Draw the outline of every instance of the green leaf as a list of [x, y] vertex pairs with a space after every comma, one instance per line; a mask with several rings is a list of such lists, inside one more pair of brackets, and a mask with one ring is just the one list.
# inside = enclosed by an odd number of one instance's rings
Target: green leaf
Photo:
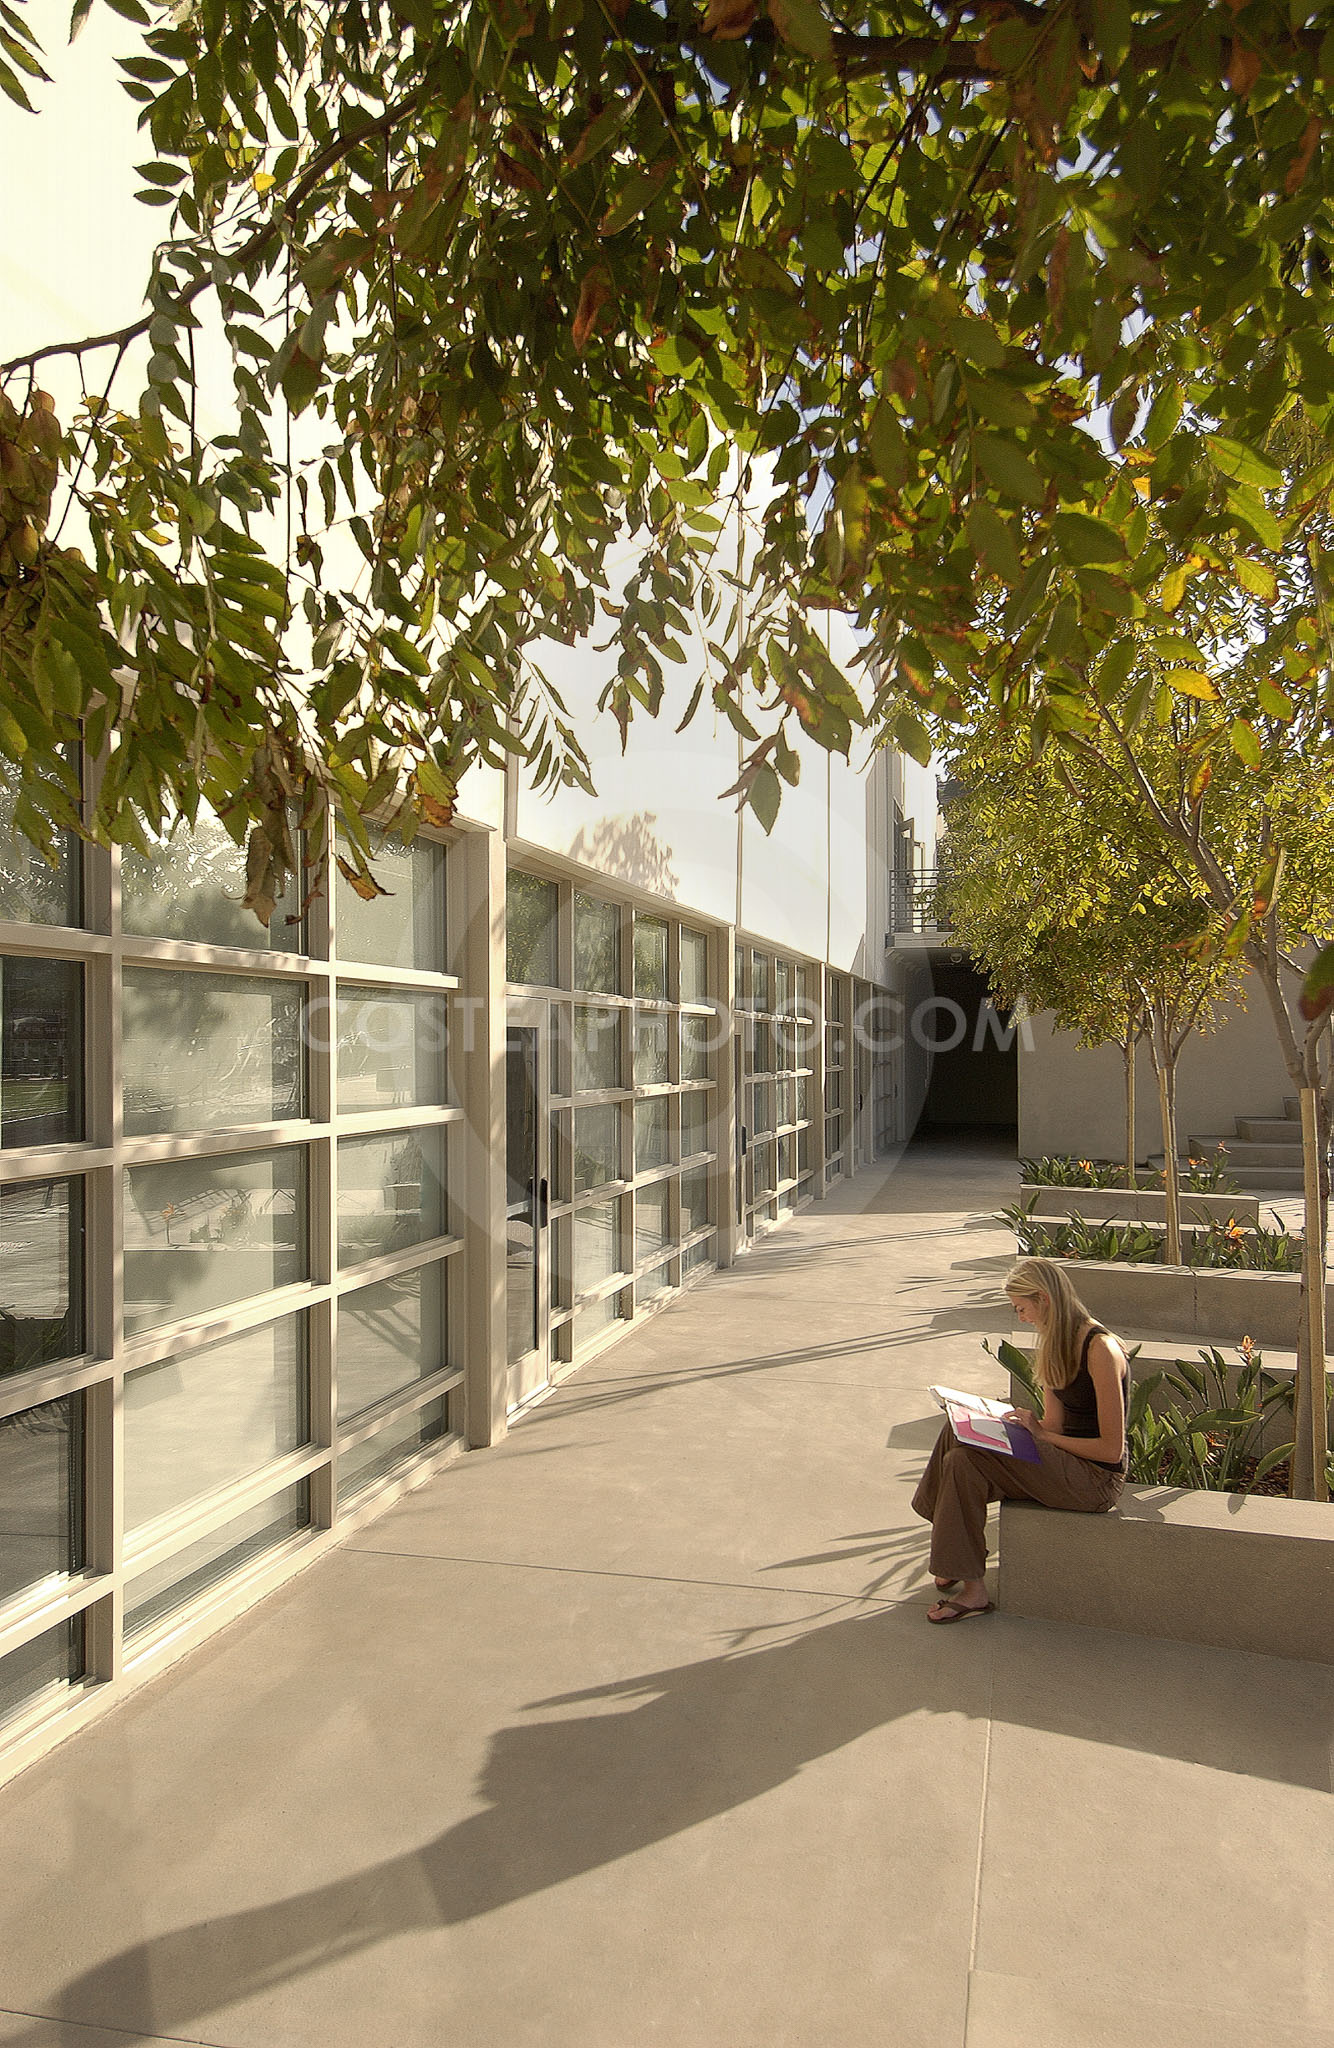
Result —
[[1125, 545], [1121, 533], [1108, 523], [1081, 512], [1067, 512], [1055, 515], [1052, 522], [1053, 537], [1066, 559], [1075, 564], [1119, 561], [1125, 557]]
[[1334, 1006], [1334, 945], [1328, 945], [1319, 952], [1307, 972], [1300, 997], [1301, 1014], [1309, 1022], [1315, 1022]]
[[1219, 702], [1219, 692], [1209, 677], [1200, 670], [1179, 668], [1166, 670], [1165, 682], [1174, 692], [1200, 701]]
[[1237, 482], [1263, 489], [1280, 489], [1284, 482], [1282, 471], [1255, 450], [1240, 442], [1216, 434], [1208, 437], [1206, 443], [1213, 463], [1222, 473]]
[[1087, 0], [1087, 16], [1094, 44], [1109, 75], [1114, 78], [1121, 69], [1130, 48], [1132, 25], [1130, 0]]
[[889, 400], [882, 400], [873, 417], [869, 432], [869, 448], [876, 470], [883, 480], [893, 488], [899, 488], [909, 475], [910, 461], [905, 435], [897, 413]]
[[1134, 640], [1126, 639], [1117, 642], [1106, 652], [1097, 674], [1097, 689], [1100, 700], [1106, 704], [1113, 704], [1122, 693], [1138, 658], [1138, 649]]
[[1230, 740], [1233, 751], [1247, 768], [1253, 771], [1260, 769], [1263, 757], [1261, 743], [1254, 727], [1244, 718], [1236, 718], [1230, 724]]
[[598, 225], [597, 233], [604, 239], [614, 236], [633, 223], [656, 199], [676, 167], [675, 158], [669, 158], [651, 168], [635, 173]]
[[896, 744], [923, 767], [929, 766], [932, 756], [932, 747], [929, 733], [921, 720], [912, 710], [905, 707], [895, 715], [892, 728]]
[[1234, 560], [1233, 569], [1240, 587], [1267, 604], [1277, 600], [1279, 587], [1276, 575], [1268, 565], [1241, 555]]
[[781, 784], [775, 769], [766, 761], [758, 769], [747, 792], [747, 800], [766, 834], [770, 834], [776, 821], [781, 802]]
[[1013, 441], [987, 433], [975, 433], [972, 437], [972, 449], [978, 463], [989, 481], [1006, 495], [1030, 506], [1041, 506], [1045, 500], [1047, 485], [1031, 460]]
[[1181, 386], [1172, 381], [1161, 388], [1154, 399], [1145, 424], [1144, 437], [1147, 446], [1154, 451], [1161, 449], [1170, 438], [1181, 418], [1184, 402]]
[[1267, 715], [1285, 722], [1291, 721], [1295, 710], [1294, 700], [1288, 693], [1267, 678], [1262, 678], [1257, 686], [1257, 697], [1260, 708]]
[[1012, 589], [1021, 582], [1024, 572], [1018, 548], [1010, 528], [989, 503], [977, 499], [968, 510], [968, 535], [973, 548], [986, 567]]
[[832, 47], [831, 30], [816, 0], [768, 0], [769, 12], [780, 37], [785, 43], [809, 56], [819, 59], [828, 58]]

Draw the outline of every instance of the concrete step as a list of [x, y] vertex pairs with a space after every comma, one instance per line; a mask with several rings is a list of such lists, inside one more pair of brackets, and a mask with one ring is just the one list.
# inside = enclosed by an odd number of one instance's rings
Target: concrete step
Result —
[[1237, 1138], [1242, 1141], [1268, 1144], [1277, 1143], [1300, 1148], [1301, 1141], [1300, 1126], [1289, 1119], [1257, 1118], [1237, 1118]]
[[[1266, 1166], [1244, 1165], [1229, 1153], [1226, 1168], [1229, 1177], [1240, 1191], [1277, 1195], [1288, 1193], [1302, 1194], [1304, 1183], [1299, 1153], [1294, 1164]], [[1148, 1164], [1161, 1171], [1163, 1155], [1152, 1155]], [[1183, 1175], [1189, 1162], [1183, 1158], [1181, 1164]], [[1261, 1217], [1269, 1228], [1269, 1218]]]
[[1288, 1119], [1300, 1123], [1300, 1104], [1298, 1098], [1284, 1096], [1283, 1101], [1284, 1116]]
[[1243, 1168], [1275, 1166], [1288, 1167], [1295, 1162], [1300, 1169], [1300, 1139], [1295, 1143], [1249, 1142], [1236, 1138], [1220, 1140], [1213, 1137], [1202, 1137], [1191, 1133], [1187, 1140], [1188, 1156], [1212, 1158], [1221, 1143], [1225, 1149], [1224, 1168], [1231, 1175]]

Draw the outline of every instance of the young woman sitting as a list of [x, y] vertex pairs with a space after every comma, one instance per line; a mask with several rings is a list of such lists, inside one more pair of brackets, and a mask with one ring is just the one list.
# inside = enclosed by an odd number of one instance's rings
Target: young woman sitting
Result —
[[1007, 1419], [1024, 1425], [1036, 1440], [1040, 1462], [1034, 1463], [960, 1444], [946, 1420], [913, 1499], [913, 1510], [932, 1523], [930, 1566], [943, 1597], [927, 1611], [930, 1623], [950, 1623], [991, 1610], [985, 1587], [985, 1521], [988, 1502], [1001, 1498], [1027, 1499], [1052, 1508], [1089, 1513], [1108, 1512], [1118, 1501], [1126, 1479], [1126, 1418], [1129, 1380], [1126, 1356], [1118, 1340], [1093, 1320], [1061, 1267], [1046, 1259], [1022, 1259], [1010, 1272], [1005, 1289], [1018, 1318], [1038, 1331], [1034, 1371], [1045, 1392], [1041, 1416], [1022, 1408], [1008, 1411]]

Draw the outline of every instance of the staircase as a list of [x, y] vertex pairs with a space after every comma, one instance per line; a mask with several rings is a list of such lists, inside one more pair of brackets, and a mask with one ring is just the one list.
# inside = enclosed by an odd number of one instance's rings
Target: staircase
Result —
[[1225, 1149], [1227, 1172], [1240, 1190], [1260, 1190], [1267, 1193], [1302, 1192], [1303, 1180], [1300, 1115], [1297, 1098], [1284, 1098], [1284, 1116], [1276, 1118], [1238, 1117], [1235, 1137], [1188, 1135], [1186, 1149], [1190, 1157], [1213, 1156], [1221, 1144]]

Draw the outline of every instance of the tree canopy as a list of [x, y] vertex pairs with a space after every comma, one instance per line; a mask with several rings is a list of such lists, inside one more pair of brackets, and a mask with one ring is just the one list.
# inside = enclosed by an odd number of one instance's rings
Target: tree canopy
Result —
[[[1309, 538], [1330, 486], [1334, 362], [1329, 349], [1334, 8], [1270, 0], [1001, 0], [825, 6], [821, 0], [350, 0], [106, 0], [128, 23], [123, 85], [143, 109], [142, 201], [161, 209], [164, 235], [139, 318], [113, 334], [63, 337], [0, 366], [0, 750], [22, 778], [19, 824], [37, 835], [77, 822], [68, 744], [82, 733], [104, 763], [94, 830], [121, 839], [208, 796], [235, 833], [255, 825], [250, 895], [262, 912], [291, 857], [290, 818], [327, 787], [352, 822], [405, 792], [405, 818], [448, 819], [462, 769], [519, 753], [537, 777], [584, 774], [578, 737], [541, 671], [540, 646], [608, 629], [617, 654], [606, 700], [622, 722], [660, 706], [665, 671], [698, 621], [709, 653], [699, 684], [750, 743], [741, 791], [771, 824], [799, 728], [837, 751], [865, 724], [925, 759], [933, 720], [962, 720], [978, 699], [1067, 710], [1097, 697], [1100, 660], [1123, 682], [1127, 629], [1159, 634], [1169, 689], [1200, 695], [1205, 671], [1171, 643], [1174, 615], [1193, 586], [1246, 607], [1251, 667], [1312, 688], [1325, 668], [1324, 551]], [[0, 9], [0, 88], [45, 117], [40, 53], [18, 8]], [[201, 328], [222, 335], [235, 389], [235, 430], [210, 437], [197, 424]], [[825, 608], [854, 623], [868, 666], [857, 688], [826, 656], [811, 615]], [[76, 417], [58, 419], [40, 384], [46, 359], [77, 360], [88, 399]], [[1266, 616], [1295, 548], [1310, 600]], [[750, 530], [744, 576], [736, 577], [723, 536], [729, 502]], [[1300, 415], [1302, 461], [1277, 460], [1272, 437]], [[69, 496], [87, 533], [78, 554], [58, 537]]]

